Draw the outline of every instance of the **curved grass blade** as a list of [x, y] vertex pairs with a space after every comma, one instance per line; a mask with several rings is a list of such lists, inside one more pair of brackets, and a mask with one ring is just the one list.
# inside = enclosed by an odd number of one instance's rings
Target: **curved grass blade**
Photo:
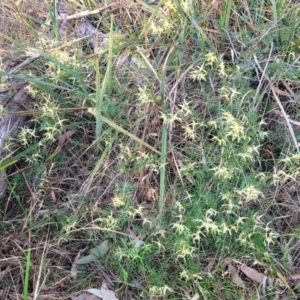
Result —
[[66, 88], [58, 85], [46, 82], [32, 77], [27, 75], [26, 76], [22, 75], [13, 74], [6, 72], [0, 71], [0, 75], [6, 76], [10, 78], [14, 78], [19, 79], [36, 84], [39, 87], [45, 91], [50, 94], [56, 99], [63, 103], [67, 102], [58, 94], [48, 87], [48, 86], [59, 89], [69, 91], [73, 91], [74, 89], [69, 84], [70, 88]]
[[[118, 125], [116, 124], [112, 121], [103, 116], [102, 117], [102, 121], [107, 124], [111, 127], [120, 132], [126, 135], [134, 140], [140, 144], [146, 147], [156, 153], [160, 155], [161, 154], [160, 151], [159, 151], [147, 143], [143, 141], [143, 140], [132, 134]], [[96, 116], [96, 110], [92, 108], [90, 108], [89, 107], [88, 112]]]
[[155, 8], [145, 3], [145, 1], [137, 0], [137, 2], [151, 12], [151, 16], [148, 19], [140, 34], [140, 37], [142, 37], [148, 29], [149, 28], [151, 23], [156, 16], [158, 16], [163, 19], [167, 19], [167, 17], [163, 14], [159, 10], [162, 5], [163, 5], [164, 1], [165, 0], [161, 0], [156, 4]]
[[10, 78], [14, 78], [23, 80], [29, 82], [41, 85], [42, 86], [49, 86], [55, 88], [61, 89], [62, 90], [71, 91], [75, 88], [70, 85], [67, 84], [70, 88], [63, 87], [58, 85], [41, 80], [34, 78], [28, 75], [23, 75], [13, 74], [8, 72], [2, 71], [0, 71], [0, 75], [9, 77]]
[[84, 94], [88, 95], [88, 92], [85, 84], [78, 74], [73, 70], [55, 58], [48, 54], [40, 50], [37, 50], [35, 51], [47, 60], [52, 62], [57, 65], [58, 65], [64, 70], [71, 76], [75, 78], [77, 80], [80, 87]]
[[[164, 205], [165, 192], [166, 180], [166, 175], [167, 153], [167, 144], [168, 130], [168, 126], [166, 121], [163, 122], [161, 141], [161, 151], [160, 156], [161, 154], [160, 176], [159, 202], [158, 204], [159, 208], [159, 215], [161, 218], [162, 214]], [[174, 49], [174, 47], [172, 47], [169, 52], [163, 65], [162, 70], [160, 84], [160, 95], [162, 100], [163, 106], [163, 113], [167, 113], [170, 109], [168, 107], [168, 101], [166, 101], [165, 96], [166, 82], [165, 84], [166, 71], [167, 63], [170, 55]]]
[[48, 6], [49, 13], [51, 21], [53, 32], [56, 40], [59, 41], [60, 41], [60, 37], [59, 32], [57, 25], [56, 17], [57, 5], [57, 1], [53, 1], [53, 4]]
[[5, 33], [0, 32], [0, 37], [4, 38], [5, 40], [9, 41], [14, 45], [20, 47], [22, 47], [22, 43], [19, 42], [15, 40], [7, 35], [3, 34]]
[[112, 65], [113, 43], [113, 15], [111, 15], [111, 22], [110, 27], [109, 42], [108, 59], [106, 71], [101, 87], [100, 86], [100, 79], [99, 62], [99, 58], [97, 58], [96, 63], [96, 138], [97, 148], [99, 148], [101, 132], [102, 132], [102, 125], [103, 125], [101, 113], [103, 100], [105, 95], [106, 90], [111, 74]]
[[39, 151], [39, 147], [45, 144], [46, 139], [42, 139], [42, 140], [38, 142], [38, 143], [31, 146], [25, 150], [11, 157], [7, 157], [0, 161], [0, 171], [1, 171], [12, 165], [17, 162], [22, 158], [31, 153], [35, 153]]

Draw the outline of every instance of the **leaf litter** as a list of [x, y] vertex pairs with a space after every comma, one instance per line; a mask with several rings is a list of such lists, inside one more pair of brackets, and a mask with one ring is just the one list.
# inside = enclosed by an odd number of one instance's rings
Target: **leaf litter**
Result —
[[100, 258], [100, 257], [104, 257], [107, 253], [109, 249], [108, 246], [108, 241], [103, 241], [101, 244], [95, 247], [90, 250], [90, 254], [82, 257], [76, 261], [76, 264], [87, 264]]
[[246, 287], [244, 282], [240, 276], [239, 273], [240, 270], [247, 278], [256, 283], [262, 284], [265, 288], [265, 286], [269, 286], [274, 284], [275, 278], [270, 277], [265, 274], [260, 272], [253, 268], [245, 265], [238, 261], [234, 261], [240, 264], [242, 265], [237, 269], [233, 266], [232, 261], [228, 261], [230, 262], [227, 262], [228, 272], [230, 274], [232, 282], [236, 284], [239, 287], [244, 288]]
[[128, 235], [131, 237], [134, 243], [134, 247], [136, 248], [140, 248], [143, 244], [144, 242], [138, 238], [136, 234], [128, 227], [127, 230]]
[[253, 281], [258, 283], [262, 283], [267, 276], [267, 283], [268, 285], [272, 285], [274, 282], [274, 278], [268, 277], [266, 274], [258, 272], [258, 271], [253, 268], [243, 265], [240, 269], [247, 277]]
[[72, 300], [96, 300], [100, 299], [107, 300], [119, 300], [116, 296], [114, 292], [107, 287], [106, 283], [102, 283], [101, 289], [92, 288], [87, 290], [87, 292], [84, 292], [75, 297], [71, 297]]
[[236, 284], [239, 287], [244, 288], [246, 287], [243, 281], [240, 277], [238, 273], [238, 269], [237, 271], [234, 266], [230, 263], [228, 263], [228, 273], [230, 274], [232, 282]]

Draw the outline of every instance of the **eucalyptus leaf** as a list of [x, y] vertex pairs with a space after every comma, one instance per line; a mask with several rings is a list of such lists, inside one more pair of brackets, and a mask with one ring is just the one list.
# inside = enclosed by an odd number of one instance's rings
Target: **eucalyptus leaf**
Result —
[[99, 289], [91, 288], [87, 290], [88, 292], [100, 298], [104, 298], [104, 295]]
[[109, 249], [108, 246], [108, 241], [104, 241], [99, 245], [98, 245], [90, 250], [90, 254], [82, 257], [75, 262], [78, 264], [87, 264], [98, 259], [98, 258], [103, 257], [106, 255]]
[[76, 261], [76, 264], [87, 264], [97, 259], [97, 257], [91, 254], [89, 254], [89, 255], [81, 257], [81, 258]]
[[108, 246], [108, 241], [105, 241], [101, 243], [101, 244], [90, 250], [90, 254], [93, 255], [98, 258], [99, 257], [104, 257], [107, 253], [109, 249]]

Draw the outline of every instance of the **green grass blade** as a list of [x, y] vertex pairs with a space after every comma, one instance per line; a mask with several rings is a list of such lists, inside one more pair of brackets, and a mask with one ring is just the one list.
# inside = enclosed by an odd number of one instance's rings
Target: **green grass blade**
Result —
[[226, 1], [228, 0], [224, 1], [223, 0], [222, 7], [222, 13], [221, 18], [219, 24], [220, 29], [223, 30], [225, 29], [227, 31], [229, 26], [229, 22], [231, 9], [233, 2], [232, 0]]
[[[112, 121], [103, 116], [102, 117], [102, 121], [114, 129], [126, 135], [137, 142], [138, 143], [142, 145], [156, 153], [160, 155], [161, 154], [160, 151], [159, 151], [141, 139], [132, 134], [118, 125], [116, 124]], [[89, 107], [88, 112], [96, 116], [96, 110]]]
[[64, 99], [58, 94], [53, 91], [53, 90], [42, 84], [37, 84], [39, 87], [45, 91], [50, 94], [56, 99], [60, 101], [62, 103], [66, 103], [65, 99]]
[[278, 10], [276, 0], [271, 0], [270, 3], [271, 1], [273, 16], [273, 20], [276, 25], [277, 25], [278, 19]]
[[34, 78], [28, 75], [24, 75], [12, 74], [4, 71], [0, 71], [0, 75], [5, 76], [10, 78], [14, 78], [23, 80], [29, 82], [34, 83], [41, 86], [48, 86], [59, 89], [69, 91], [71, 92], [73, 90], [71, 85], [69, 85], [70, 88], [63, 87], [58, 85]]
[[53, 1], [52, 5], [49, 5], [48, 8], [51, 21], [53, 32], [56, 40], [59, 41], [60, 41], [60, 37], [57, 25], [56, 16], [56, 9], [57, 1]]
[[111, 17], [110, 29], [109, 40], [109, 46], [108, 59], [106, 71], [101, 87], [100, 86], [100, 80], [99, 61], [99, 57], [96, 61], [96, 140], [98, 148], [99, 148], [100, 138], [101, 135], [103, 122], [102, 121], [102, 104], [105, 94], [108, 83], [110, 79], [111, 73], [112, 64], [113, 44], [113, 14]]
[[290, 17], [291, 21], [290, 26], [289, 32], [290, 31], [288, 40], [286, 44], [286, 51], [288, 51], [291, 47], [292, 44], [293, 46], [293, 41], [297, 40], [296, 39], [295, 36], [297, 28], [299, 28], [300, 23], [299, 20], [298, 16], [299, 14], [299, 9], [298, 9], [294, 11], [291, 18]]
[[199, 25], [199, 20], [194, 16], [196, 15], [190, 15], [184, 11], [180, 2], [181, 1], [175, 0], [176, 6], [181, 15], [181, 21], [191, 23], [193, 29], [197, 36], [197, 38], [196, 38], [190, 33], [187, 34], [196, 42], [199, 47], [203, 48], [206, 42], [210, 46], [212, 46], [212, 44], [208, 37], [204, 31]]
[[96, 134], [97, 148], [99, 148], [99, 145], [102, 128], [101, 112], [103, 99], [103, 93], [102, 95], [103, 85], [101, 89], [100, 82], [100, 72], [99, 68], [100, 68], [99, 62], [99, 58], [97, 58], [95, 62], [96, 74]]
[[22, 13], [26, 18], [27, 19], [33, 22], [41, 25], [48, 29], [52, 29], [52, 26], [41, 20], [35, 17], [25, 13], [26, 12], [22, 12]]
[[59, 101], [64, 104], [66, 103], [65, 99], [63, 99], [60, 95], [55, 92], [50, 88], [47, 87], [49, 87], [56, 88], [62, 90], [70, 91], [70, 93], [73, 89], [70, 85], [70, 88], [63, 87], [55, 84], [50, 83], [40, 80], [37, 79], [27, 75], [21, 75], [13, 74], [1, 71], [0, 70], [0, 75], [6, 76], [10, 78], [14, 78], [19, 79], [36, 84], [39, 87]]
[[145, 33], [148, 29], [152, 22], [155, 17], [158, 16], [163, 19], [166, 19], [166, 16], [160, 12], [160, 8], [164, 2], [164, 0], [160, 0], [156, 5], [155, 8], [147, 4], [143, 1], [139, 0], [137, 0], [137, 2], [151, 12], [151, 16], [147, 19], [147, 21], [140, 34], [139, 38], [141, 38]]
[[27, 33], [31, 35], [31, 36], [35, 39], [30, 38], [31, 43], [33, 43], [35, 47], [35, 43], [34, 39], [36, 40], [40, 39], [39, 38], [39, 35], [30, 22], [26, 17], [23, 12], [18, 5], [14, 4], [15, 8], [20, 21], [22, 22], [23, 26], [27, 32]]
[[103, 163], [105, 162], [105, 158], [106, 159], [109, 152], [109, 150], [111, 150], [112, 143], [108, 143], [110, 144], [107, 144], [103, 152], [102, 152], [101, 156], [97, 162], [90, 175], [89, 176], [88, 181], [85, 187], [84, 188], [83, 193], [88, 193], [89, 190], [91, 185], [93, 182], [93, 178], [95, 177]]
[[159, 201], [159, 213], [161, 216], [162, 210], [163, 212], [164, 200], [165, 191], [166, 173], [166, 167], [167, 147], [167, 124], [164, 122], [162, 130], [162, 140], [161, 157], [160, 176], [160, 182]]
[[22, 43], [20, 43], [7, 35], [3, 34], [5, 33], [0, 32], [0, 37], [4, 38], [5, 40], [9, 41], [13, 44], [19, 47], [22, 47]]
[[30, 154], [37, 153], [39, 152], [39, 147], [45, 144], [46, 139], [42, 139], [42, 140], [26, 149], [18, 154], [11, 157], [7, 157], [0, 161], [0, 171], [1, 171], [12, 165], [18, 161], [22, 158], [25, 157]]
[[[281, 7], [282, 4], [283, 4], [282, 2], [284, 1], [280, 1], [281, 2], [280, 4], [279, 3], [277, 4], [277, 1], [276, 0], [271, 0], [270, 2], [271, 2], [271, 5], [272, 5], [272, 12], [273, 12], [273, 21], [275, 26], [277, 27], [279, 24], [278, 24], [279, 18], [281, 17], [277, 14], [281, 12], [279, 10], [280, 8], [278, 7], [278, 4], [280, 5], [280, 7]], [[275, 31], [275, 34], [276, 34], [276, 41], [278, 43], [278, 39], [279, 39], [279, 31], [277, 30]]]
[[26, 300], [28, 299], [29, 281], [30, 274], [31, 256], [31, 249], [28, 249], [27, 255], [26, 266], [25, 274], [24, 285], [23, 295], [23, 299]]
[[[166, 175], [167, 153], [167, 132], [168, 128], [166, 119], [165, 121], [164, 119], [162, 130], [162, 134], [161, 141], [162, 139], [161, 154], [160, 175], [160, 179], [159, 200], [159, 215], [162, 216], [162, 210], [163, 212], [165, 194], [166, 182]], [[172, 48], [169, 52], [167, 56], [164, 64], [162, 68], [162, 71], [160, 83], [160, 95], [162, 100], [163, 106], [163, 113], [168, 113], [169, 109], [168, 107], [167, 100], [165, 97], [165, 91], [166, 85], [165, 80], [166, 74], [166, 70], [169, 57], [172, 52], [174, 48]]]
[[58, 65], [64, 70], [71, 76], [75, 78], [77, 80], [80, 87], [83, 93], [87, 95], [88, 93], [87, 89], [85, 84], [78, 73], [77, 73], [66, 65], [61, 62], [55, 58], [48, 54], [40, 50], [37, 50], [35, 51], [47, 60], [52, 62], [57, 65]]
[[94, 178], [94, 175], [95, 177], [100, 167], [103, 163], [108, 153], [111, 148], [111, 144], [108, 144], [105, 148], [100, 158], [97, 162], [93, 170], [90, 175], [90, 179]]
[[[166, 173], [166, 166], [167, 146], [167, 125], [166, 121], [164, 121], [162, 129], [162, 134], [161, 141], [162, 139], [161, 154], [160, 174], [160, 178], [159, 199], [159, 215], [161, 216], [163, 210], [164, 202], [165, 189]], [[163, 73], [161, 77], [160, 95], [163, 102], [164, 108], [164, 112], [166, 111], [165, 88], [165, 68], [163, 68]]]

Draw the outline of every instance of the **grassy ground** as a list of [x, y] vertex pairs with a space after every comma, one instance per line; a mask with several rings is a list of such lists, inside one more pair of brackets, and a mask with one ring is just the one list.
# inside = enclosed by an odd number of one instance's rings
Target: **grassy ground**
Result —
[[[100, 288], [103, 282], [121, 299], [298, 299], [300, 295], [297, 285], [300, 271], [299, 252], [299, 224], [300, 216], [299, 179], [300, 99], [299, 45], [300, 41], [298, 1], [220, 1], [167, 0], [151, 3], [144, 1], [68, 1], [68, 14], [112, 5], [97, 14], [90, 15], [87, 19], [109, 37], [97, 56], [83, 41], [66, 44], [75, 39], [76, 20], [63, 39], [59, 39], [53, 16], [53, 1], [6, 1], [1, 1], [0, 35], [2, 70], [24, 60], [21, 55], [39, 53], [40, 57], [18, 72], [29, 82], [28, 90], [35, 100], [29, 120], [8, 143], [18, 150], [9, 157], [2, 157], [1, 168], [6, 168], [9, 190], [0, 204], [0, 299], [69, 299], [89, 288]], [[7, 87], [7, 76], [1, 76], [1, 89]], [[85, 260], [91, 249], [95, 258]]]

